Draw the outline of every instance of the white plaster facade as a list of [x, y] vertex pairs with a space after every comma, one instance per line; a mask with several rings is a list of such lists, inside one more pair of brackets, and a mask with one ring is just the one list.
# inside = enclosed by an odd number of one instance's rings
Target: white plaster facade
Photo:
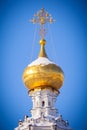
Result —
[[30, 96], [31, 96], [33, 104], [32, 110], [31, 111], [32, 117], [25, 116], [24, 121], [19, 121], [18, 127], [13, 130], [72, 130], [69, 126], [69, 125], [68, 121], [64, 121], [62, 118], [62, 116], [57, 114], [57, 109], [53, 106], [55, 106], [56, 97], [58, 96], [59, 92], [54, 90], [55, 91], [53, 91], [49, 89], [45, 89], [43, 90], [39, 89], [35, 89], [35, 91], [31, 92], [30, 90], [29, 95]]
[[38, 116], [38, 118], [42, 116], [40, 115], [49, 116], [47, 115], [56, 116], [57, 110], [54, 106], [56, 99], [56, 98], [58, 94], [58, 92], [54, 91], [56, 92], [52, 92], [52, 91], [48, 89], [49, 90], [45, 89], [47, 90], [36, 89], [32, 94], [32, 92], [28, 93], [30, 94], [28, 95], [32, 97], [33, 107], [31, 111], [32, 116], [33, 118], [37, 118]]

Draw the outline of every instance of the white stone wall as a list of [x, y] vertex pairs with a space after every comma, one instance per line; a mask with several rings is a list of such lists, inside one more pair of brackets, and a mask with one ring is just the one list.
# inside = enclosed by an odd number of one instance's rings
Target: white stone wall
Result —
[[29, 95], [30, 96], [32, 97], [33, 107], [31, 111], [32, 117], [34, 118], [41, 117], [42, 113], [45, 117], [46, 116], [50, 115], [55, 116], [56, 112], [56, 108], [54, 106], [56, 99], [56, 98], [58, 94], [58, 92], [47, 89], [41, 90], [42, 89], [37, 89], [33, 92], [30, 92]]
[[72, 130], [69, 126], [69, 124], [67, 120], [65, 121], [63, 120], [62, 115], [60, 115], [56, 116], [57, 111], [55, 107], [54, 106], [56, 99], [57, 95], [58, 97], [58, 93], [57, 91], [53, 91], [48, 89], [47, 91], [47, 89], [41, 90], [42, 89], [38, 89], [32, 92], [29, 92], [29, 96], [31, 96], [33, 104], [33, 107], [31, 111], [32, 117], [25, 116], [25, 117], [23, 121], [19, 121], [18, 126], [18, 127], [13, 130]]

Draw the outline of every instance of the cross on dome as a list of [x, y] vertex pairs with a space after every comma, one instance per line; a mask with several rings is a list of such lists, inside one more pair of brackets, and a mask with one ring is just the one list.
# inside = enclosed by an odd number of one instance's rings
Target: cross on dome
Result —
[[41, 10], [39, 10], [35, 15], [34, 13], [34, 18], [33, 18], [29, 21], [33, 23], [33, 24], [38, 23], [40, 24], [40, 31], [41, 39], [44, 39], [45, 33], [46, 35], [46, 30], [44, 26], [46, 23], [53, 23], [55, 21], [50, 14], [46, 11], [45, 10], [43, 7]]

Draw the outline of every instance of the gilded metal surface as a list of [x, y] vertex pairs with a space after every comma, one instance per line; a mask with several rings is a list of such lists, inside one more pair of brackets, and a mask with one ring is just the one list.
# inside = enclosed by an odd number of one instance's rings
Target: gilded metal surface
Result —
[[46, 40], [45, 39], [41, 39], [40, 42], [41, 46], [42, 44], [45, 45], [46, 44]]
[[39, 23], [40, 25], [40, 34], [42, 39], [43, 39], [46, 33], [46, 30], [44, 26], [46, 23], [53, 23], [55, 21], [50, 14], [46, 11], [45, 10], [43, 7], [42, 9], [35, 14], [33, 19], [31, 20], [30, 21], [35, 24], [35, 23]]
[[[63, 71], [62, 71], [60, 67], [54, 64], [49, 64], [47, 65], [42, 65], [44, 66], [39, 65], [33, 66], [28, 66], [25, 70], [23, 74], [23, 80], [26, 86], [29, 90], [32, 90], [36, 88], [42, 88], [40, 89], [47, 87], [48, 89], [51, 88], [55, 88], [53, 89], [57, 90], [62, 86], [64, 79]], [[40, 50], [39, 57], [47, 57], [47, 55], [45, 51], [44, 44], [45, 46], [46, 42], [44, 39], [45, 31], [46, 33], [44, 26], [47, 22], [51, 23], [54, 22], [53, 17], [52, 19], [51, 15], [47, 14], [49, 13], [45, 11], [43, 7], [36, 15], [35, 13], [35, 17], [30, 21], [33, 23], [39, 23], [41, 27], [40, 30], [41, 39], [40, 42], [41, 47]]]
[[50, 14], [46, 11], [45, 10], [43, 7], [42, 9], [35, 14], [33, 19], [31, 20], [30, 21], [35, 24], [35, 23], [39, 23], [41, 25], [48, 23], [46, 22], [53, 23], [55, 21]]
[[46, 43], [46, 40], [45, 39], [41, 39], [40, 42], [40, 52], [38, 57], [47, 57], [47, 55], [45, 51], [45, 47], [44, 47]]
[[64, 79], [63, 71], [62, 71], [60, 67], [55, 65], [56, 64], [48, 64], [50, 65], [40, 66], [42, 65], [28, 67], [26, 68], [23, 74], [23, 80], [27, 88], [30, 90], [40, 87], [38, 88], [44, 88], [44, 86], [49, 87], [47, 88], [51, 87], [57, 90], [62, 86]]

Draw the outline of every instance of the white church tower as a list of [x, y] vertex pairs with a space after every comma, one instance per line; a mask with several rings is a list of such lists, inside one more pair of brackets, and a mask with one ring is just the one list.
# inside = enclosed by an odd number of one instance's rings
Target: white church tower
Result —
[[59, 93], [59, 90], [63, 83], [64, 79], [64, 74], [61, 68], [53, 62], [49, 60], [47, 55], [45, 51], [45, 47], [46, 41], [44, 38], [45, 32], [45, 27], [44, 27], [47, 22], [51, 23], [54, 22], [54, 21], [51, 15], [50, 15], [42, 8], [35, 16], [31, 21], [33, 23], [39, 23], [40, 25], [40, 32], [41, 36], [40, 45], [40, 52], [38, 58], [27, 66], [27, 67], [24, 71], [23, 76], [23, 80], [25, 85], [28, 89], [29, 96], [31, 96], [33, 104], [33, 107], [31, 111], [32, 117], [25, 116], [24, 121], [19, 121], [18, 127], [13, 130], [72, 130], [69, 126], [69, 124], [67, 120], [65, 121], [63, 120], [62, 115], [58, 115], [57, 109], [56, 109], [54, 104]]

